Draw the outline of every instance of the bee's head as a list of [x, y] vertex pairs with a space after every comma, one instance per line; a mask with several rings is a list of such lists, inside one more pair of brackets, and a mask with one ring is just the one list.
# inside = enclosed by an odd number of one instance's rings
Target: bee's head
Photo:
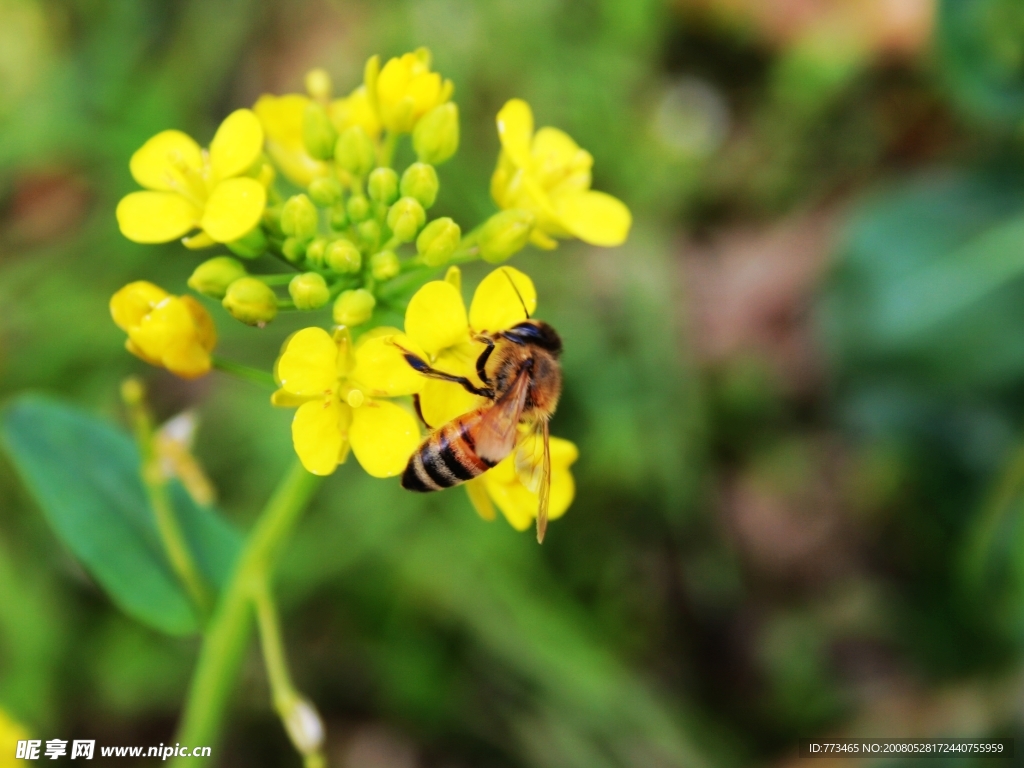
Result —
[[562, 342], [556, 331], [545, 322], [537, 320], [526, 320], [515, 325], [501, 334], [505, 338], [513, 342], [526, 345], [533, 345], [544, 349], [557, 357], [562, 352]]

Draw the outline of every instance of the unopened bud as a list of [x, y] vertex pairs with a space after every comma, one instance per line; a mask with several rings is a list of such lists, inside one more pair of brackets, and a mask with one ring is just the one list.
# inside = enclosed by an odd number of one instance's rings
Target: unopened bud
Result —
[[396, 254], [390, 250], [386, 250], [374, 254], [370, 259], [370, 265], [371, 273], [374, 279], [381, 282], [388, 280], [396, 276], [400, 270], [400, 262]]
[[448, 102], [432, 109], [418, 121], [413, 132], [413, 146], [420, 161], [433, 165], [441, 164], [454, 155], [458, 148], [460, 135], [459, 134], [458, 107], [454, 102]]
[[323, 306], [329, 301], [330, 295], [329, 289], [324, 278], [320, 274], [313, 272], [296, 275], [290, 282], [288, 289], [297, 309], [304, 310], [310, 310], [317, 309]]
[[223, 306], [237, 319], [244, 323], [251, 325], [259, 325], [273, 320], [277, 313], [277, 299], [272, 289], [261, 281], [253, 277], [243, 277], [233, 282], [228, 288], [222, 302]]
[[245, 268], [237, 259], [226, 256], [220, 256], [205, 261], [194, 270], [187, 283], [190, 288], [199, 293], [213, 298], [222, 299], [233, 282], [248, 275]]
[[303, 143], [310, 156], [320, 160], [329, 160], [333, 157], [337, 134], [324, 105], [316, 101], [312, 101], [306, 104], [303, 115], [302, 133]]
[[387, 223], [393, 234], [403, 242], [411, 242], [425, 222], [426, 214], [421, 203], [415, 197], [403, 197], [391, 206], [387, 218]]
[[308, 190], [309, 196], [314, 203], [321, 207], [329, 207], [333, 205], [341, 198], [342, 192], [342, 188], [340, 183], [337, 179], [326, 176], [322, 176], [314, 179], [309, 185]]
[[282, 231], [287, 236], [296, 238], [300, 240], [308, 240], [315, 236], [317, 232], [319, 217], [317, 209], [305, 194], [299, 194], [291, 197], [285, 203], [282, 210], [280, 223]]
[[290, 739], [298, 752], [303, 755], [308, 756], [317, 753], [323, 745], [324, 737], [324, 729], [322, 721], [316, 709], [306, 700], [297, 697], [284, 715], [284, 723]]
[[328, 242], [327, 238], [318, 237], [311, 241], [306, 248], [305, 257], [313, 266], [320, 267], [324, 265], [324, 260], [326, 249]]
[[354, 273], [360, 271], [362, 258], [360, 251], [352, 242], [345, 238], [340, 238], [331, 242], [325, 247], [324, 262], [328, 269], [340, 273]]
[[426, 210], [435, 203], [439, 187], [438, 177], [433, 166], [418, 161], [409, 166], [403, 174], [401, 181], [400, 189], [403, 196], [412, 197], [418, 200]]
[[360, 223], [357, 227], [358, 241], [365, 251], [372, 251], [376, 249], [380, 243], [381, 230], [380, 226], [376, 220], [371, 218]]
[[330, 99], [332, 91], [332, 84], [330, 75], [323, 68], [316, 68], [307, 72], [305, 79], [305, 85], [307, 92], [311, 98], [321, 101], [326, 101]]
[[336, 231], [340, 231], [344, 229], [348, 226], [349, 222], [348, 216], [345, 204], [340, 201], [331, 207], [329, 214], [329, 219], [330, 227]]
[[519, 209], [510, 209], [491, 216], [484, 224], [478, 241], [481, 258], [489, 263], [498, 263], [507, 259], [522, 249], [526, 245], [535, 221], [534, 215], [530, 211]]
[[297, 263], [303, 259], [306, 255], [307, 241], [294, 237], [287, 237], [282, 245], [282, 252], [286, 259], [293, 263]]
[[346, 209], [348, 217], [351, 222], [356, 223], [363, 221], [369, 217], [371, 213], [370, 205], [368, 199], [361, 195], [353, 195], [349, 200]]
[[333, 308], [333, 318], [336, 323], [348, 327], [353, 327], [363, 324], [371, 318], [376, 301], [372, 293], [365, 289], [345, 290], [338, 296]]
[[266, 251], [268, 244], [268, 240], [262, 227], [256, 226], [241, 238], [226, 244], [229, 250], [231, 250], [234, 254], [244, 258], [253, 259], [259, 257]]
[[386, 167], [381, 167], [373, 170], [370, 174], [368, 180], [368, 190], [370, 199], [384, 205], [390, 205], [398, 199], [399, 193], [399, 180], [397, 174], [393, 169]]
[[334, 157], [339, 166], [358, 177], [366, 176], [374, 167], [376, 162], [376, 152], [373, 142], [362, 127], [358, 125], [348, 127], [338, 138], [334, 150]]
[[433, 267], [440, 266], [446, 262], [455, 251], [461, 239], [461, 229], [451, 218], [443, 217], [430, 222], [422, 231], [416, 241], [417, 251], [424, 264]]

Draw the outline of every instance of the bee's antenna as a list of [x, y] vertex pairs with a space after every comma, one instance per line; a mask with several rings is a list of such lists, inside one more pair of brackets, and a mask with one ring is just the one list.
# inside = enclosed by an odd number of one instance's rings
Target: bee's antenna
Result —
[[526, 304], [519, 290], [507, 269], [502, 268], [502, 272], [507, 278], [520, 301], [523, 308], [526, 319], [530, 319], [531, 316]]

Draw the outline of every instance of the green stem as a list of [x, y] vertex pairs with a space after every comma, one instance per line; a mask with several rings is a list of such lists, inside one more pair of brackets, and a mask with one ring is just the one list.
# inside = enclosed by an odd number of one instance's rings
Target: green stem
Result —
[[396, 150], [399, 134], [387, 130], [384, 141], [381, 146], [379, 158], [379, 165], [383, 167], [391, 167], [395, 150]]
[[[307, 472], [297, 460], [280, 483], [244, 542], [229, 583], [225, 587], [206, 630], [176, 739], [179, 744], [213, 746], [220, 732], [230, 694], [239, 673], [251, 626], [253, 588], [267, 580], [277, 555], [307, 503], [319, 485], [321, 479]], [[190, 764], [187, 758], [177, 758], [171, 765], [182, 767]]]
[[291, 282], [294, 278], [296, 274], [252, 274], [251, 277], [254, 277], [263, 282], [269, 286], [280, 285], [285, 285]]
[[256, 384], [274, 389], [278, 389], [272, 374], [264, 371], [216, 356], [213, 359], [213, 367], [219, 370], [234, 376]]

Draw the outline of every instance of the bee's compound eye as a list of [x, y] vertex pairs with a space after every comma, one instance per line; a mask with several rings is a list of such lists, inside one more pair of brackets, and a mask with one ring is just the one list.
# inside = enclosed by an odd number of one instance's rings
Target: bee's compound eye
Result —
[[506, 337], [519, 343], [535, 345], [556, 355], [561, 352], [562, 348], [561, 340], [556, 331], [548, 324], [538, 321], [527, 321], [514, 326], [506, 333]]

